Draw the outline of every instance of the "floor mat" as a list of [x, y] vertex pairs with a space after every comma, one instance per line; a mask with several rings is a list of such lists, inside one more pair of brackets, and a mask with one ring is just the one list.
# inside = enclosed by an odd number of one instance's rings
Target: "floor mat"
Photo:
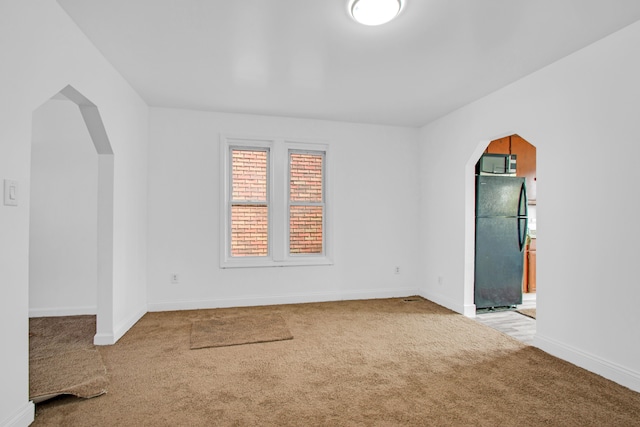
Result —
[[192, 322], [191, 339], [191, 349], [196, 349], [210, 347], [218, 347], [286, 340], [292, 339], [293, 337], [282, 317], [276, 314], [265, 314], [261, 315], [235, 316], [196, 321]]

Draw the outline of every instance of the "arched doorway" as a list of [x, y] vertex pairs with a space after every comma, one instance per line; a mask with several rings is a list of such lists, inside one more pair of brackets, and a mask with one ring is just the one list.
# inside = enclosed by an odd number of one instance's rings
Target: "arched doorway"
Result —
[[[32, 194], [32, 217], [40, 223], [30, 225], [30, 240], [32, 244], [30, 251], [30, 268], [34, 281], [30, 281], [30, 301], [36, 301], [37, 297], [31, 293], [45, 288], [48, 274], [60, 277], [65, 275], [60, 270], [67, 267], [74, 279], [93, 281], [84, 288], [77, 284], [71, 284], [61, 291], [61, 296], [53, 297], [59, 289], [49, 289], [49, 304], [33, 310], [30, 303], [30, 312], [42, 315], [68, 315], [94, 310], [97, 318], [96, 333], [94, 337], [94, 344], [109, 344], [113, 343], [113, 219], [113, 152], [97, 107], [73, 87], [66, 86], [48, 102], [71, 103], [78, 109], [80, 114], [72, 120], [84, 123], [89, 139], [92, 143], [93, 160], [85, 145], [81, 154], [78, 150], [69, 158], [71, 162], [77, 159], [94, 165], [73, 165], [81, 178], [93, 181], [84, 187], [73, 185], [73, 175], [59, 176], [61, 186], [43, 186]], [[31, 176], [41, 182], [47, 179], [47, 174], [64, 169], [64, 153], [57, 152], [55, 144], [46, 148], [53, 162], [58, 162], [50, 171], [41, 169], [42, 165], [47, 163], [42, 157], [42, 152], [33, 154], [40, 157], [39, 163], [35, 164]], [[76, 268], [69, 259], [63, 260], [61, 242], [69, 244], [78, 256], [78, 263], [84, 263], [83, 268]], [[73, 216], [57, 223], [54, 215], [39, 210], [38, 203], [42, 202], [57, 207], [58, 218]], [[65, 226], [71, 227], [74, 239], [64, 239]], [[64, 133], [65, 126], [74, 126], [64, 122], [55, 124], [58, 129], [57, 134]], [[74, 295], [69, 307], [63, 303], [65, 295]], [[41, 195], [49, 191], [54, 192], [36, 200], [39, 190]], [[83, 198], [84, 206], [79, 200], [75, 200], [75, 196]], [[82, 289], [80, 297], [73, 292]], [[84, 250], [88, 258], [82, 259]], [[94, 262], [89, 261], [92, 256], [96, 256]], [[39, 150], [32, 142], [32, 149]], [[35, 135], [37, 129], [32, 126]], [[92, 297], [95, 303], [90, 304]]]
[[[465, 307], [476, 307], [475, 283], [477, 266], [476, 259], [476, 177], [479, 172], [479, 160], [483, 154], [494, 155], [499, 161], [501, 155], [516, 155], [516, 166], [514, 175], [526, 182], [527, 194], [526, 206], [529, 216], [528, 231], [526, 237], [527, 246], [523, 248], [522, 259], [522, 289], [523, 299], [535, 302], [535, 294], [536, 286], [535, 275], [537, 215], [537, 199], [536, 176], [537, 172], [536, 155], [536, 147], [517, 134], [511, 134], [504, 137], [479, 143], [473, 155], [469, 160], [466, 167], [466, 196], [465, 212], [467, 228], [465, 233], [466, 259], [465, 282]], [[473, 316], [473, 311], [464, 313]], [[495, 268], [502, 268], [496, 264]]]

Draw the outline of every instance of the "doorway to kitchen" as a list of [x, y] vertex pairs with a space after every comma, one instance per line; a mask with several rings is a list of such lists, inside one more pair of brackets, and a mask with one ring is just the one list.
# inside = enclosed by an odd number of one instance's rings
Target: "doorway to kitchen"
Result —
[[[486, 143], [479, 147], [473, 173], [473, 220], [474, 226], [473, 253], [474, 269], [472, 286], [467, 288], [467, 298], [471, 293], [476, 310], [477, 320], [530, 344], [535, 333], [536, 302], [537, 210], [537, 181], [536, 147], [516, 133]], [[471, 211], [467, 205], [468, 216]]]
[[536, 183], [537, 169], [537, 158], [536, 147], [517, 134], [513, 134], [490, 142], [483, 154], [495, 154], [515, 156], [515, 171], [514, 176], [524, 178], [526, 187], [528, 220], [525, 247], [522, 290], [523, 294], [535, 297], [536, 289], [536, 255], [537, 247], [536, 243], [537, 237], [536, 233], [537, 229], [537, 187]]

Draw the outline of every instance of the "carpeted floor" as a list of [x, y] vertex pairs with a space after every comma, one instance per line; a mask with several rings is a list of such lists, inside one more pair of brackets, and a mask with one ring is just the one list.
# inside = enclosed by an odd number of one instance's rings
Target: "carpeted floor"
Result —
[[[640, 425], [640, 394], [525, 345], [497, 331], [424, 300], [383, 299], [373, 300], [178, 312], [148, 313], [114, 346], [99, 347], [110, 378], [109, 393], [94, 399], [59, 398], [36, 405], [36, 426], [212, 426], [334, 426], [497, 426], [627, 426]], [[257, 344], [190, 350], [191, 322], [227, 315], [250, 315], [255, 313], [281, 315], [295, 339]]]
[[195, 349], [269, 342], [292, 339], [293, 337], [288, 329], [284, 320], [279, 314], [251, 314], [243, 316], [229, 316], [217, 317], [212, 319], [195, 321], [192, 323], [190, 348]]
[[108, 383], [105, 366], [98, 350], [93, 344], [93, 338], [96, 328], [96, 321], [95, 316], [66, 316], [62, 317], [47, 317], [33, 318], [29, 320], [29, 380], [30, 399], [37, 403], [61, 395], [68, 394], [85, 398], [95, 397], [105, 393]]

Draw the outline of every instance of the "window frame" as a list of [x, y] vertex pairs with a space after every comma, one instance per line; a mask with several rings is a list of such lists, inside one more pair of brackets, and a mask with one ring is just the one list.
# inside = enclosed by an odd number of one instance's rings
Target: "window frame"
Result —
[[[228, 252], [227, 256], [234, 259], [241, 258], [268, 259], [271, 255], [270, 234], [270, 228], [267, 227], [267, 255], [243, 256], [235, 256], [232, 254], [233, 250], [232, 244], [233, 236], [232, 220], [233, 216], [233, 206], [266, 206], [267, 212], [267, 226], [271, 221], [270, 178], [270, 161], [271, 153], [269, 147], [249, 147], [234, 145], [229, 147], [228, 151], [229, 157], [229, 184], [227, 200], [228, 206], [227, 215], [230, 217], [227, 225], [229, 236], [229, 244], [227, 248]], [[235, 200], [233, 197], [233, 151], [241, 151], [262, 152], [266, 153], [266, 176], [265, 201], [253, 200]]]
[[[332, 255], [331, 190], [329, 145], [325, 142], [311, 141], [299, 139], [271, 138], [226, 134], [220, 134], [220, 248], [220, 268], [278, 267], [332, 265]], [[267, 150], [267, 173], [268, 245], [267, 256], [231, 256], [231, 210], [232, 174], [231, 149]], [[290, 152], [303, 152], [311, 154], [323, 153], [323, 197], [324, 201], [323, 218], [323, 252], [319, 254], [290, 254], [289, 227]]]
[[[286, 231], [287, 257], [291, 259], [297, 259], [305, 257], [321, 257], [325, 256], [326, 248], [326, 160], [326, 151], [320, 150], [310, 150], [309, 147], [295, 148], [292, 146], [298, 144], [289, 144], [287, 152], [287, 189], [286, 196], [287, 205], [286, 209], [287, 225]], [[299, 253], [293, 254], [290, 247], [291, 238], [290, 234], [291, 230], [290, 223], [291, 206], [314, 206], [322, 208], [322, 253]], [[322, 183], [321, 202], [291, 202], [291, 154], [304, 154], [317, 156], [319, 154], [322, 158]]]

